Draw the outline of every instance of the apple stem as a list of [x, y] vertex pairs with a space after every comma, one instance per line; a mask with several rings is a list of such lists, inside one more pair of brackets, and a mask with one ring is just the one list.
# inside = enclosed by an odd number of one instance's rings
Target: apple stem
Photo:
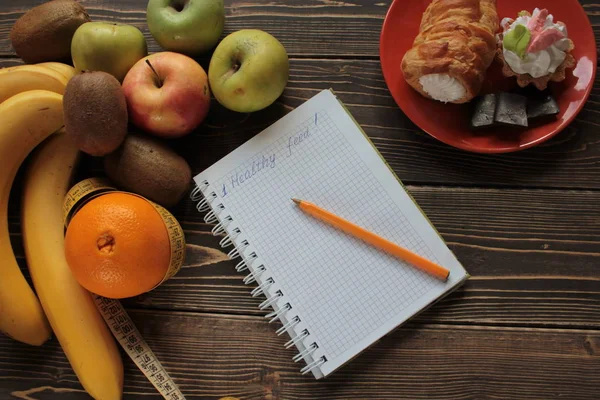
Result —
[[161, 88], [163, 84], [163, 83], [160, 77], [154, 68], [151, 63], [147, 58], [146, 61], [147, 65], [148, 65], [155, 75], [158, 81], [158, 87]]

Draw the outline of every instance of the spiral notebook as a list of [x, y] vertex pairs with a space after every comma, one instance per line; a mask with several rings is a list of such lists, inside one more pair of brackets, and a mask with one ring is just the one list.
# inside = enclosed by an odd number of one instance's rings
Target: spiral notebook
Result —
[[[293, 361], [304, 361], [302, 373], [312, 373], [317, 379], [327, 376], [398, 326], [455, 288], [469, 276], [353, 118], [329, 89], [321, 92], [194, 178], [197, 187], [192, 194], [199, 211], [206, 211], [205, 222], [215, 224], [213, 234], [222, 236], [221, 245], [229, 250], [229, 257], [239, 259], [236, 269], [246, 274], [243, 282], [254, 285], [251, 295], [265, 298], [259, 308], [268, 310], [267, 319], [282, 323], [276, 333], [291, 336], [285, 347], [297, 347], [298, 353]], [[445, 282], [305, 214], [291, 201], [294, 196], [314, 203], [449, 269], [449, 279]]]

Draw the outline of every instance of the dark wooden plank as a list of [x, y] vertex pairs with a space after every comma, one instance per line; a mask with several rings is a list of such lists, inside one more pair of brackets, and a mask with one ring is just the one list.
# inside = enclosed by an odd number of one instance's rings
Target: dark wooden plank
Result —
[[[409, 187], [410, 191], [473, 278], [463, 287], [418, 317], [419, 321], [441, 323], [496, 324], [526, 326], [574, 326], [600, 328], [600, 205], [597, 192], [528, 190], [495, 190]], [[173, 210], [185, 229], [188, 253], [184, 268], [172, 279], [153, 291], [125, 302], [132, 307], [259, 315], [265, 314], [257, 309], [260, 299], [249, 296], [250, 289], [242, 283], [243, 275], [234, 271], [235, 262], [229, 260], [218, 244], [221, 238], [210, 235], [211, 225], [203, 224], [201, 215], [189, 200]], [[16, 205], [12, 202], [10, 225], [15, 249], [23, 266], [24, 262]]]
[[[372, 1], [348, 0], [343, 2], [328, 0], [311, 0], [299, 2], [259, 0], [255, 1], [226, 0], [226, 23], [224, 35], [242, 29], [261, 29], [269, 32], [280, 40], [290, 55], [321, 55], [378, 56], [378, 43], [383, 19], [391, 0]], [[146, 0], [80, 0], [94, 21], [105, 20], [130, 24], [140, 28], [146, 37], [150, 51], [160, 51], [160, 47], [153, 39], [146, 25]], [[0, 55], [14, 55], [8, 35], [12, 26], [18, 17], [27, 10], [46, 1], [44, 0], [3, 0], [0, 12]]]
[[[463, 326], [409, 325], [390, 334], [342, 369], [326, 379], [319, 381], [299, 373], [300, 364], [290, 361], [295, 352], [282, 348], [286, 338], [275, 336], [274, 328], [259, 318], [166, 312], [133, 311], [131, 315], [147, 341], [188, 398], [214, 400], [227, 395], [239, 396], [242, 400], [362, 399], [426, 399], [447, 400], [468, 399], [512, 399], [545, 400], [556, 398], [577, 400], [596, 399], [600, 388], [600, 335], [598, 331], [497, 328]], [[0, 340], [0, 398], [12, 396], [23, 399], [86, 398], [59, 346], [53, 341], [41, 348], [27, 347], [2, 336]], [[130, 361], [125, 361], [125, 399], [155, 394], [152, 387]]]

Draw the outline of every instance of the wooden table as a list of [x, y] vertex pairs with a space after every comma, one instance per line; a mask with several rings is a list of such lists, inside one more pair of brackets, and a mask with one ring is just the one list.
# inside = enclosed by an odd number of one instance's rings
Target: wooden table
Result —
[[[303, 0], [227, 0], [226, 33], [245, 28], [265, 29], [281, 40], [291, 57], [291, 77], [286, 91], [274, 106], [241, 120], [215, 105], [208, 121], [193, 135], [174, 144], [198, 173], [320, 90], [334, 88], [473, 277], [460, 290], [385, 338], [330, 378], [320, 381], [299, 374], [299, 366], [291, 361], [294, 351], [284, 349], [285, 337], [278, 337], [237, 273], [193, 205], [187, 200], [173, 210], [186, 231], [188, 253], [185, 268], [174, 278], [152, 292], [124, 302], [141, 332], [188, 398], [215, 399], [228, 395], [249, 399], [529, 399], [600, 399], [600, 92], [596, 89], [574, 123], [556, 138], [536, 148], [518, 153], [494, 156], [471, 154], [441, 144], [416, 128], [396, 106], [385, 86], [378, 57], [379, 32], [391, 0]], [[0, 336], [0, 398], [14, 397], [24, 399], [87, 398], [55, 339], [37, 349]], [[133, 24], [144, 30], [151, 52], [160, 51], [145, 25], [145, 0], [82, 0], [94, 20], [104, 19]], [[44, 0], [2, 0], [0, 4], [0, 65], [19, 64], [7, 38], [12, 24], [24, 11]], [[125, 358], [125, 398], [158, 398], [158, 394], [131, 361]], [[10, 226], [19, 260], [25, 266], [20, 234], [17, 183], [11, 205]], [[600, 35], [600, 4], [591, 0], [581, 0], [596, 31]], [[87, 160], [81, 168], [82, 175], [102, 174], [97, 163]], [[207, 68], [208, 58], [199, 60]]]

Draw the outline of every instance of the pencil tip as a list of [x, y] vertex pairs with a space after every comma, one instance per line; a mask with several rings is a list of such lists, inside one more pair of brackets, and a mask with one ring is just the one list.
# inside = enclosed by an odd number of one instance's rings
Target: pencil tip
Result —
[[292, 198], [292, 202], [293, 201], [295, 202], [293, 203], [300, 204], [301, 200], [300, 200], [296, 198]]

